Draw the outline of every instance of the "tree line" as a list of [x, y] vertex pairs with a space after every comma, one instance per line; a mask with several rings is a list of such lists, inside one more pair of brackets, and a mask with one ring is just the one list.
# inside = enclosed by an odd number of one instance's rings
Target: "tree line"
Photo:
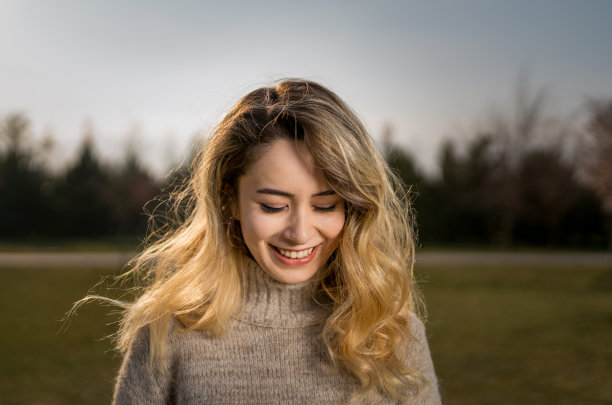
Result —
[[[392, 131], [387, 128], [381, 147], [387, 161], [410, 189], [421, 246], [451, 245], [498, 246], [527, 246], [605, 248], [611, 240], [612, 194], [612, 101], [589, 103], [587, 125], [577, 130], [570, 125], [551, 124], [543, 115], [543, 98], [536, 97], [531, 99], [521, 99], [512, 118], [502, 115], [494, 116], [489, 126], [462, 143], [447, 141], [440, 146], [437, 175], [426, 175], [408, 151], [394, 144]], [[185, 169], [163, 179], [155, 178], [141, 161], [135, 148], [129, 148], [121, 164], [113, 165], [103, 161], [97, 153], [92, 134], [85, 135], [73, 161], [60, 170], [51, 170], [46, 159], [51, 143], [35, 141], [31, 134], [29, 120], [23, 114], [13, 113], [0, 118], [0, 238], [3, 242], [54, 239], [145, 238], [148, 220], [143, 210], [144, 205], [163, 193], [173, 181], [187, 173]]]
[[424, 175], [409, 152], [393, 146], [387, 133], [386, 159], [412, 191], [421, 243], [425, 245], [489, 245], [505, 247], [523, 246], [594, 248], [612, 248], [612, 101], [590, 101], [586, 108], [588, 118], [582, 128], [576, 128], [572, 122], [551, 119], [544, 114], [545, 97], [542, 92], [533, 98], [519, 93], [515, 112], [510, 116], [498, 113], [493, 115], [488, 126], [462, 145], [450, 140], [441, 145], [438, 160], [439, 176], [433, 177]]
[[124, 161], [119, 165], [111, 165], [102, 161], [96, 152], [93, 135], [86, 134], [76, 154], [76, 158], [62, 170], [54, 171], [48, 167], [45, 157], [48, 147], [44, 142], [40, 144], [34, 142], [30, 132], [30, 121], [22, 114], [16, 113], [5, 116], [0, 127], [1, 148], [0, 153], [0, 239], [6, 242], [11, 240], [32, 241], [44, 239], [109, 238], [131, 236], [143, 236], [146, 230], [147, 219], [143, 212], [143, 206], [160, 192], [161, 183], [153, 177], [140, 161], [135, 150], [128, 150]]

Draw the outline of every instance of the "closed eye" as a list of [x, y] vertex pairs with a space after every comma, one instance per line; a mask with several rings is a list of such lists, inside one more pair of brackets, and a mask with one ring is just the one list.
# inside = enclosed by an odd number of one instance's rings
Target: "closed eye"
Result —
[[323, 206], [325, 207], [317, 206], [313, 207], [316, 211], [325, 212], [331, 212], [335, 210], [337, 205], [337, 203], [332, 204], [334, 205], [328, 206]]
[[266, 204], [260, 203], [260, 206], [263, 211], [267, 213], [277, 213], [282, 211], [285, 207], [276, 207], [270, 206]]

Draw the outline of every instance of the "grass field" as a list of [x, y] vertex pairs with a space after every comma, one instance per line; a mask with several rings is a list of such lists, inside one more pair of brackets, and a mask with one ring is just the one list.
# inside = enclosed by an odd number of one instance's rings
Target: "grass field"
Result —
[[[429, 318], [427, 325], [431, 348], [445, 404], [612, 404], [612, 273], [601, 268], [563, 269], [543, 268], [451, 268], [423, 267], [417, 269], [428, 306]], [[117, 270], [65, 269], [1, 269], [0, 297], [2, 329], [0, 336], [0, 403], [5, 404], [108, 404], [111, 400], [113, 380], [120, 361], [109, 340], [101, 339], [113, 332], [113, 317], [106, 315], [108, 308], [93, 304], [82, 307], [65, 332], [60, 333], [61, 319], [74, 301], [83, 296], [101, 277]]]
[[424, 290], [429, 309], [428, 335], [444, 399], [447, 405], [458, 404], [612, 404], [612, 290], [612, 273], [603, 269], [510, 268], [512, 267], [459, 269], [424, 268], [419, 273], [426, 282]]

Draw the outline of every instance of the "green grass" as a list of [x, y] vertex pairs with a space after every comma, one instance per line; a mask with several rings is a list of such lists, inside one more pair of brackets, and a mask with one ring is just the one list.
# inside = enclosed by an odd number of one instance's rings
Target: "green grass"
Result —
[[[422, 282], [429, 313], [427, 327], [432, 352], [445, 404], [597, 404], [612, 403], [612, 289], [612, 274], [600, 268], [566, 269], [540, 268], [442, 268], [421, 266], [415, 271]], [[113, 351], [110, 340], [103, 338], [113, 332], [114, 317], [106, 315], [108, 308], [93, 303], [82, 307], [65, 332], [59, 333], [62, 324], [60, 320], [74, 301], [84, 296], [101, 277], [117, 270], [65, 269], [1, 269], [0, 297], [2, 329], [0, 336], [0, 402], [4, 404], [64, 404], [69, 403], [110, 404], [114, 380], [121, 358]]]
[[115, 270], [106, 271], [83, 269], [74, 270], [58, 269], [0, 269], [1, 284], [0, 289], [1, 322], [0, 347], [0, 403], [5, 404], [107, 404], [111, 403], [113, 380], [121, 358], [112, 349], [111, 341], [103, 338], [113, 332], [113, 327], [106, 324], [113, 321], [112, 317], [106, 315], [109, 309], [93, 303], [82, 307], [65, 332], [60, 332], [62, 325], [61, 319], [70, 308], [73, 302], [86, 295], [89, 289], [105, 274], [109, 274]]
[[566, 269], [542, 268], [446, 268], [424, 267], [416, 270], [422, 282], [429, 313], [428, 333], [432, 352], [445, 404], [612, 404], [612, 274], [601, 268]]

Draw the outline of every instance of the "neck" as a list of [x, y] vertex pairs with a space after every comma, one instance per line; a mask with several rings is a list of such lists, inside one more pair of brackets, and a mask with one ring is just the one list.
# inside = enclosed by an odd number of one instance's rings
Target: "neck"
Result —
[[239, 317], [240, 321], [253, 324], [270, 327], [291, 328], [307, 326], [323, 322], [328, 313], [327, 309], [315, 301], [314, 296], [317, 285], [316, 281], [312, 279], [301, 283], [293, 284], [282, 283], [272, 278], [253, 260], [249, 259], [243, 269], [241, 278], [244, 298], [243, 310]]

